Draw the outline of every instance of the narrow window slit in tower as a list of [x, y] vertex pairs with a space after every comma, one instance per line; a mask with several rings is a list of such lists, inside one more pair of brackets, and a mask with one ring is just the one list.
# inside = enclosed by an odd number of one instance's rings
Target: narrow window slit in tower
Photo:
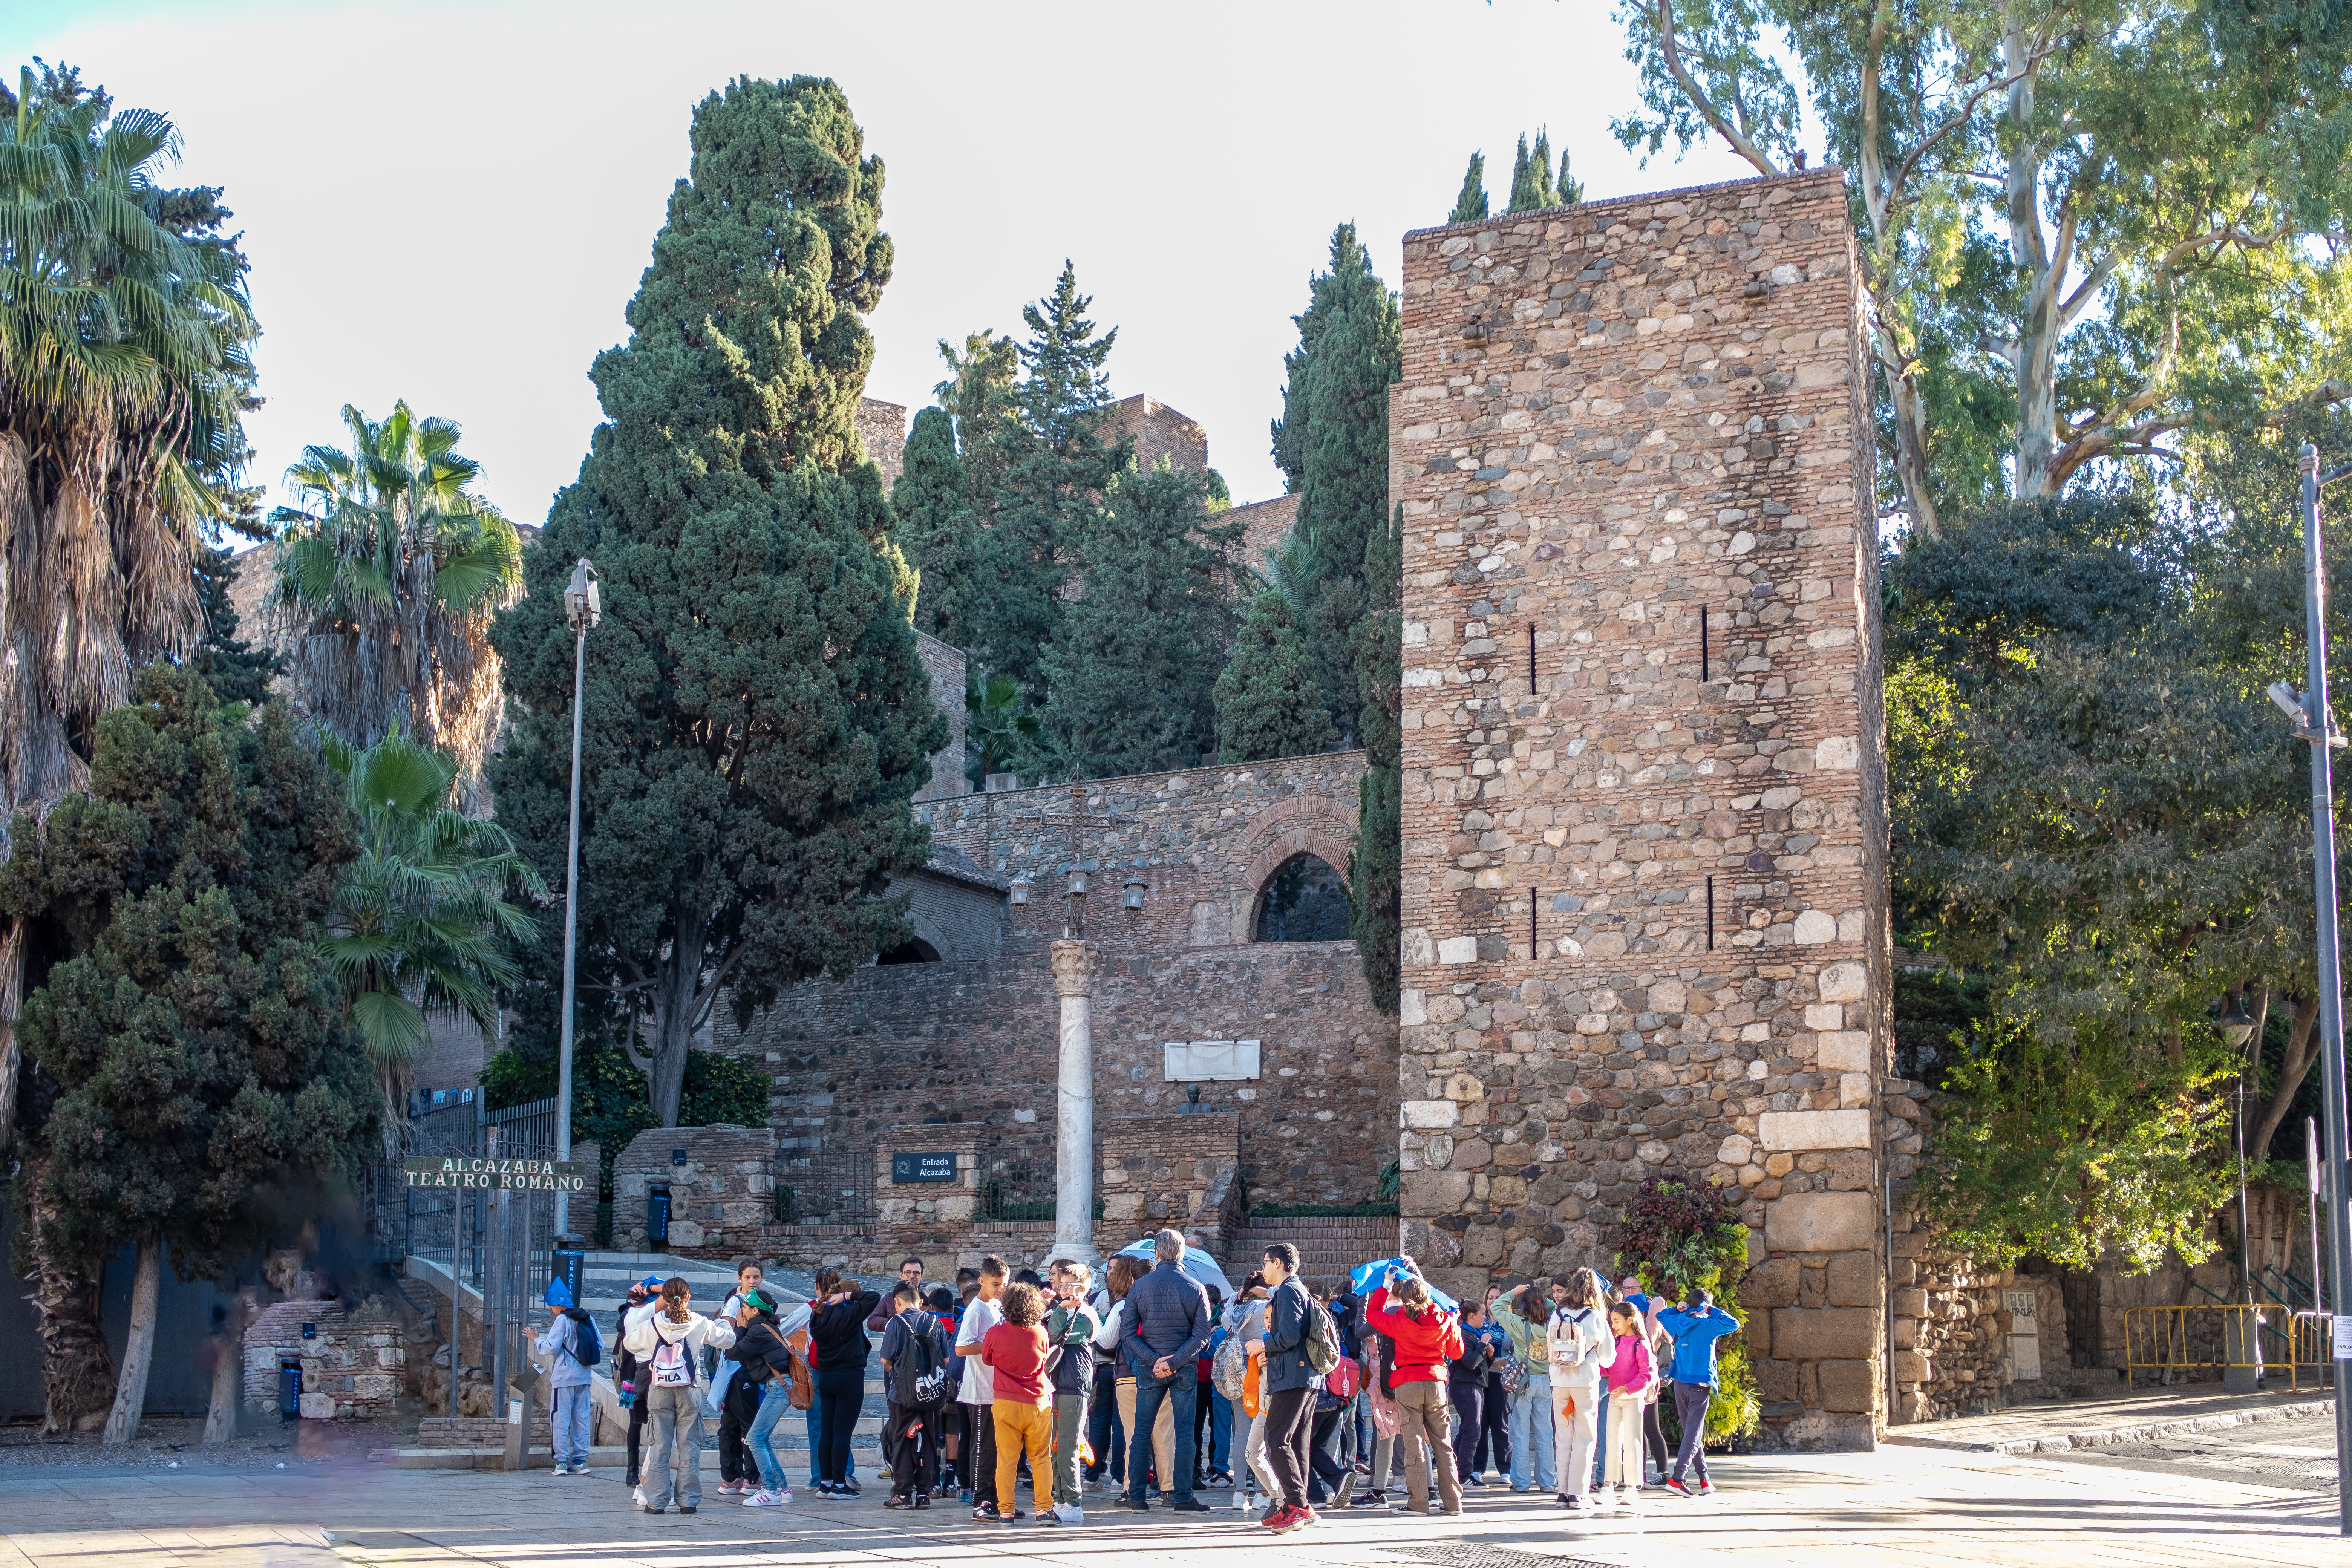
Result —
[[1530, 888], [1529, 915], [1530, 963], [1534, 962], [1538, 956], [1537, 940], [1538, 931], [1538, 901], [1540, 890]]
[[1528, 626], [1528, 655], [1531, 700], [1535, 697], [1537, 676], [1536, 628], [1531, 623]]
[[1711, 679], [1708, 608], [1703, 605], [1700, 608], [1700, 632], [1702, 664], [1702, 684], [1706, 684]]
[[1715, 878], [1711, 876], [1706, 879], [1706, 949], [1711, 952], [1715, 949], [1716, 916]]

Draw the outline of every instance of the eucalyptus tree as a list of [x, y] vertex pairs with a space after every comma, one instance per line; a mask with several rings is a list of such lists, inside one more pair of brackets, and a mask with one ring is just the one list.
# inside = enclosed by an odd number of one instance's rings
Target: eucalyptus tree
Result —
[[1716, 137], [1764, 174], [1801, 166], [1802, 107], [1807, 101], [1848, 174], [1871, 347], [1898, 500], [1925, 534], [1949, 507], [1978, 505], [2004, 488], [2020, 499], [2056, 494], [2088, 463], [2172, 455], [2184, 429], [2352, 390], [2327, 378], [2324, 363], [2344, 326], [2346, 281], [2333, 258], [2352, 184], [2341, 124], [2352, 103], [2352, 36], [2327, 0], [2210, 6], [2181, 0], [1618, 0], [1643, 106], [1613, 124], [1622, 142], [1648, 155]]
[[500, 668], [488, 639], [490, 621], [521, 592], [521, 544], [512, 523], [474, 489], [479, 465], [457, 452], [458, 425], [416, 415], [402, 401], [380, 422], [346, 404], [341, 414], [351, 438], [347, 448], [314, 444], [286, 471], [300, 504], [277, 509], [272, 605], [291, 642], [291, 669], [298, 706], [351, 744], [365, 748], [399, 731], [456, 757], [469, 795], [502, 710]]

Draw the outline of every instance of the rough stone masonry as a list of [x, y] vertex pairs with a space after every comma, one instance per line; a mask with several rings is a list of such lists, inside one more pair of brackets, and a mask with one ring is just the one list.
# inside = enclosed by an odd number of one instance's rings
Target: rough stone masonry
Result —
[[1402, 384], [1391, 389], [1391, 479], [1403, 515], [1402, 1211], [1406, 1246], [1473, 1290], [1492, 1277], [1612, 1264], [1620, 1215], [1650, 1176], [1673, 1175], [1740, 1188], [1754, 1269], [1741, 1297], [1770, 1437], [1795, 1447], [1869, 1447], [1884, 1408], [1885, 1280], [1875, 1099], [1888, 1065], [1890, 972], [1873, 473], [1854, 256], [1842, 174], [1830, 170], [1495, 218], [1404, 237]]

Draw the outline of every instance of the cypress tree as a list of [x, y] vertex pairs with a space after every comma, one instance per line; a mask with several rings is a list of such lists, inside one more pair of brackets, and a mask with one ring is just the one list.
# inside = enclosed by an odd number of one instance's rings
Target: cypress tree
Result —
[[239, 620], [229, 594], [235, 573], [229, 550], [208, 548], [196, 552], [194, 563], [199, 598], [205, 617], [205, 637], [192, 664], [223, 700], [257, 705], [268, 699], [269, 682], [285, 667], [286, 659], [265, 647], [257, 648], [238, 637]]
[[1519, 137], [1514, 168], [1512, 192], [1507, 213], [1538, 210], [1561, 205], [1552, 184], [1548, 131], [1539, 129], [1531, 150], [1525, 132]]
[[1075, 553], [1078, 593], [1064, 608], [1055, 639], [1042, 651], [1041, 668], [1051, 696], [1040, 717], [1042, 743], [1055, 772], [1072, 779], [1114, 776], [1200, 764], [1217, 746], [1216, 684], [1233, 642], [1234, 606], [1224, 587], [1236, 573], [1232, 552], [1240, 527], [1212, 522], [1205, 477], [1165, 460], [1143, 472], [1129, 463]]
[[1007, 416], [992, 420], [982, 437], [992, 445], [986, 462], [1001, 476], [982, 537], [973, 544], [979, 578], [989, 585], [971, 608], [971, 645], [982, 669], [1011, 676], [1034, 691], [1045, 685], [1043, 651], [1058, 638], [1073, 560], [1100, 517], [1103, 500], [1125, 462], [1124, 452], [1098, 439], [1110, 399], [1103, 366], [1116, 341], [1116, 328], [1095, 339], [1096, 323], [1084, 316], [1092, 300], [1077, 291], [1074, 266], [1066, 260], [1052, 294], [1024, 308], [1023, 318], [1032, 335], [1017, 348], [1024, 377], [1012, 389]]
[[1256, 597], [1235, 643], [1233, 658], [1215, 683], [1218, 757], [1222, 763], [1244, 763], [1317, 753], [1330, 744], [1338, 733], [1317, 693], [1312, 661], [1286, 596], [1271, 589]]
[[1489, 200], [1483, 184], [1484, 157], [1482, 152], [1475, 152], [1471, 154], [1465, 178], [1453, 210], [1445, 221], [1450, 225], [1483, 220], [1489, 216]]
[[1387, 388], [1401, 373], [1400, 318], [1396, 299], [1375, 277], [1352, 224], [1341, 224], [1333, 235], [1329, 269], [1311, 279], [1309, 309], [1296, 318], [1301, 342], [1284, 362], [1288, 374], [1282, 418], [1273, 426], [1273, 453], [1298, 500], [1297, 531], [1312, 549], [1297, 599], [1301, 628], [1315, 666], [1318, 690], [1336, 728], [1354, 743], [1361, 706], [1355, 664], [1358, 626], [1370, 604], [1363, 578], [1367, 538], [1381, 528], [1387, 510]]
[[1558, 176], [1555, 185], [1556, 205], [1566, 205], [1580, 204], [1584, 199], [1584, 186], [1581, 181], [1573, 178], [1570, 173], [1570, 153], [1564, 146], [1561, 152]]
[[1354, 649], [1361, 707], [1360, 725], [1366, 754], [1366, 771], [1360, 780], [1360, 826], [1349, 870], [1350, 924], [1375, 1005], [1392, 1015], [1398, 1010], [1401, 861], [1401, 625], [1402, 511], [1400, 508], [1366, 540], [1363, 576], [1370, 599]]
[[935, 406], [918, 411], [905, 447], [901, 477], [891, 491], [891, 506], [897, 520], [896, 537], [919, 575], [914, 623], [917, 628], [961, 648], [970, 636], [969, 602], [976, 584], [971, 536], [978, 531], [972, 516], [969, 476], [957, 451], [952, 419], [945, 409]]
[[843, 975], [909, 934], [902, 901], [882, 898], [890, 879], [924, 863], [929, 837], [908, 809], [946, 734], [908, 626], [915, 580], [893, 542], [880, 472], [863, 454], [854, 420], [874, 348], [866, 322], [891, 273], [891, 244], [878, 230], [883, 172], [834, 81], [802, 76], [786, 81], [739, 79], [696, 108], [689, 178], [677, 182], [629, 315], [629, 342], [597, 356], [592, 371], [606, 418], [527, 561], [528, 597], [500, 616], [493, 635], [523, 716], [491, 773], [501, 819], [553, 884], [562, 881], [566, 842], [574, 643], [561, 600], [575, 558], [589, 557], [601, 574], [604, 623], [587, 636], [580, 938], [583, 981], [625, 995], [632, 1026], [620, 1032], [662, 1125], [676, 1125], [691, 1039], [725, 993], [740, 1016], [821, 971]]

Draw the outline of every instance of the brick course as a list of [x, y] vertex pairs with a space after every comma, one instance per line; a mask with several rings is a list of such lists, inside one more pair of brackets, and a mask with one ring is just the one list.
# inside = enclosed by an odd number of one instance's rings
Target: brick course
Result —
[[1404, 237], [1402, 384], [1391, 389], [1391, 479], [1403, 508], [1403, 1003], [1400, 1063], [1404, 1244], [1471, 1291], [1493, 1277], [1612, 1260], [1619, 1215], [1647, 1176], [1667, 1173], [1741, 1186], [1754, 1258], [1789, 1259], [1798, 1292], [1749, 1327], [1771, 1437], [1795, 1447], [1867, 1446], [1874, 1438], [1884, 1328], [1874, 1111], [1888, 1040], [1885, 799], [1870, 421], [1843, 174], [1833, 170], [1507, 216]]

